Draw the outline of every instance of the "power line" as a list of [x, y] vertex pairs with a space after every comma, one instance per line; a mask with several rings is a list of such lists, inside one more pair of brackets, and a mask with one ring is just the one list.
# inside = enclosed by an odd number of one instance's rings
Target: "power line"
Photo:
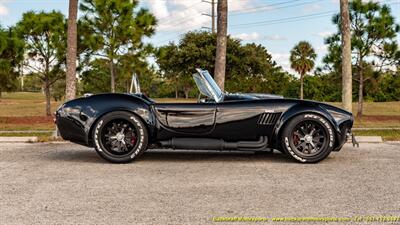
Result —
[[247, 12], [242, 12], [231, 14], [229, 15], [231, 16], [235, 16], [247, 14], [256, 13], [264, 11], [273, 11], [281, 9], [291, 8], [306, 5], [311, 4], [313, 3], [323, 1], [321, 0], [315, 0], [313, 1], [307, 2], [303, 2], [296, 4], [295, 4], [284, 6], [279, 7], [275, 8], [258, 8], [258, 10]]
[[271, 4], [263, 5], [255, 7], [241, 9], [248, 12], [240, 12], [234, 13], [236, 12], [231, 13], [230, 16], [233, 15], [238, 15], [247, 13], [251, 13], [257, 11], [265, 10], [267, 9], [271, 9], [270, 7], [281, 5], [282, 5], [299, 1], [301, 0], [289, 0], [291, 1], [280, 2]]
[[[302, 21], [315, 19], [332, 15], [333, 13], [337, 13], [337, 11], [333, 10], [332, 11], [328, 11], [320, 13], [317, 13], [300, 16], [282, 18], [278, 19], [259, 21], [255, 22], [247, 23], [236, 24], [230, 25], [231, 29], [237, 29], [250, 27], [265, 26], [269, 25], [286, 23]], [[172, 37], [164, 40], [162, 40], [156, 43], [157, 44], [163, 43], [164, 42], [173, 40], [183, 34], [191, 30], [192, 29], [185, 29]], [[305, 2], [297, 4], [279, 7], [274, 9], [278, 9], [294, 7], [302, 5], [310, 4], [322, 0], [318, 0], [310, 2], [305, 3]], [[396, 0], [389, 0], [382, 4], [388, 4], [388, 3], [392, 5], [400, 3]], [[290, 1], [288, 1], [285, 3], [292, 2], [294, 0]], [[278, 4], [283, 4], [283, 2], [279, 3], [275, 3]], [[239, 15], [238, 13], [234, 15]], [[245, 14], [243, 13], [239, 13], [241, 14]]]
[[[301, 16], [283, 18], [281, 19], [268, 20], [249, 23], [237, 24], [231, 25], [233, 28], [230, 29], [239, 29], [244, 27], [242, 26], [251, 27], [264, 26], [268, 25], [285, 23], [301, 21], [319, 18], [332, 15], [332, 13], [338, 12], [333, 10], [331, 11], [326, 11], [328, 12], [310, 14]], [[172, 36], [169, 36], [173, 38], [171, 38], [165, 39], [157, 42], [156, 44], [160, 44], [169, 41], [173, 40], [177, 37], [191, 30], [192, 29], [187, 29], [183, 31], [182, 31], [176, 35]]]
[[301, 21], [303, 19], [307, 19], [311, 17], [311, 18], [324, 16], [329, 15], [330, 15], [333, 13], [338, 12], [333, 10], [332, 11], [328, 11], [321, 13], [317, 13], [300, 16], [290, 17], [283, 18], [279, 19], [267, 20], [255, 22], [248, 23], [236, 24], [231, 25], [231, 27], [233, 27], [238, 28], [236, 27], [250, 26], [254, 27], [255, 26], [260, 26], [277, 23], [286, 22], [290, 22], [293, 20], [297, 21]]

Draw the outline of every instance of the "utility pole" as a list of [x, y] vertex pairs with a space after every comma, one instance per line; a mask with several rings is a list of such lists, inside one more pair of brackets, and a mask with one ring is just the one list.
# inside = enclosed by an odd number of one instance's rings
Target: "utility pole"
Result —
[[[216, 33], [215, 18], [216, 18], [215, 11], [215, 6], [216, 2], [215, 1], [217, 0], [206, 1], [208, 0], [203, 0], [201, 1], [207, 3], [211, 4], [211, 14], [204, 13], [201, 15], [208, 16], [211, 18], [211, 29], [212, 33]], [[202, 27], [205, 28], [209, 29], [209, 27]]]
[[341, 23], [342, 45], [342, 54], [341, 52], [342, 60], [342, 105], [343, 109], [348, 110], [346, 111], [352, 112], [352, 74], [351, 51], [351, 41], [350, 22], [349, 15], [348, 0], [340, 0], [340, 17]]

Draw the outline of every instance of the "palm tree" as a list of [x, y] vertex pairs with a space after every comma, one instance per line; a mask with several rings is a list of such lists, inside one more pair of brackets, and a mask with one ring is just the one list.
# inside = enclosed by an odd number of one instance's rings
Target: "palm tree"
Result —
[[311, 44], [306, 41], [300, 41], [297, 45], [296, 44], [292, 50], [291, 49], [290, 56], [291, 68], [293, 69], [300, 74], [300, 81], [301, 85], [300, 92], [300, 98], [303, 99], [303, 85], [304, 75], [308, 72], [312, 70], [315, 64], [315, 60], [317, 56]]
[[69, 0], [69, 14], [68, 18], [67, 45], [67, 62], [66, 85], [66, 100], [70, 100], [75, 98], [76, 92], [76, 70], [77, 48], [77, 22], [76, 24], [77, 16], [77, 10], [78, 0]]
[[349, 9], [349, 5], [348, 0], [340, 0], [340, 13], [342, 41], [342, 99], [342, 106], [346, 111], [352, 112], [352, 74], [351, 53], [351, 37], [350, 26]]
[[223, 92], [224, 88], [225, 79], [226, 59], [227, 37], [227, 22], [228, 4], [227, 0], [218, 0], [217, 7], [217, 36], [216, 57], [215, 62], [214, 77], [216, 82]]

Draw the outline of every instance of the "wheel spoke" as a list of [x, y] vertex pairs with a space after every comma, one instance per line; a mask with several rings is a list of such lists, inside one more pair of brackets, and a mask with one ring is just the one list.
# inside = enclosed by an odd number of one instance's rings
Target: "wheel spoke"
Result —
[[108, 151], [112, 154], [118, 155], [122, 155], [126, 154], [134, 149], [136, 145], [136, 130], [133, 124], [127, 120], [121, 119], [116, 119], [111, 121], [104, 125], [104, 127], [101, 132], [101, 141], [106, 151]]
[[304, 135], [308, 134], [307, 133], [303, 126], [300, 126], [300, 130], [303, 134]]
[[297, 124], [293, 130], [291, 143], [294, 147], [294, 150], [299, 152], [299, 154], [308, 155], [313, 155], [318, 154], [326, 143], [327, 140], [326, 133], [323, 127], [319, 122], [311, 120], [303, 121]]
[[305, 136], [300, 133], [301, 132], [295, 131], [294, 134], [295, 135], [299, 137], [299, 138], [303, 138]]
[[302, 147], [303, 149], [304, 150], [306, 146], [306, 142], [303, 142], [297, 146], [297, 148]]
[[311, 125], [311, 130], [309, 134], [309, 135], [313, 136], [313, 135], [316, 130], [316, 129], [314, 124]]

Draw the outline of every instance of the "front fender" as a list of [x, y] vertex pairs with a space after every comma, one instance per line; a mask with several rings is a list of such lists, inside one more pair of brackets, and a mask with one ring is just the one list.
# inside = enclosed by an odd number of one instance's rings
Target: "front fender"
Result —
[[298, 115], [306, 113], [312, 113], [317, 114], [323, 117], [328, 120], [328, 121], [336, 132], [335, 133], [336, 136], [335, 143], [338, 137], [338, 136], [341, 132], [339, 127], [337, 123], [334, 119], [328, 112], [327, 110], [316, 103], [310, 102], [302, 102], [294, 105], [284, 112], [280, 118], [277, 122], [274, 128], [273, 135], [273, 139], [274, 141], [272, 145], [275, 148], [279, 148], [281, 143], [280, 142], [280, 135], [287, 122], [292, 118]]

